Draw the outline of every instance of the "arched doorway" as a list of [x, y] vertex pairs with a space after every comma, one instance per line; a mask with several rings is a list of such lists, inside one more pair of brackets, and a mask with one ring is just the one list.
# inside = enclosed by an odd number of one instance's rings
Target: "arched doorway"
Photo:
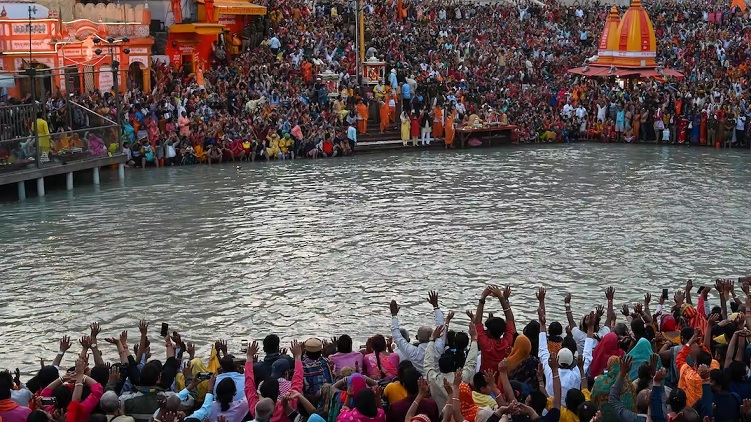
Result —
[[129, 65], [128, 72], [128, 81], [127, 85], [128, 89], [132, 89], [137, 88], [140, 90], [144, 90], [144, 71], [147, 67], [142, 63], [138, 62], [134, 62]]
[[[36, 62], [32, 62], [32, 66], [36, 71], [36, 76], [34, 82], [34, 84], [36, 99], [40, 101], [49, 97], [52, 92], [52, 82], [51, 73], [48, 66]], [[23, 77], [21, 80], [21, 88], [22, 96], [24, 96], [31, 93], [31, 82], [29, 77]], [[28, 69], [28, 62], [25, 62], [22, 68], [23, 70]]]

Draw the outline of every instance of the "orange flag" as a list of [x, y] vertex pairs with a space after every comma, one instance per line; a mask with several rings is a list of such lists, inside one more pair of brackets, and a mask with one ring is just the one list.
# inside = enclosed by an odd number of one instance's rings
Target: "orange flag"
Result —
[[731, 5], [731, 9], [736, 6], [740, 8], [742, 10], [741, 11], [745, 12], [746, 8], [745, 0], [733, 0]]

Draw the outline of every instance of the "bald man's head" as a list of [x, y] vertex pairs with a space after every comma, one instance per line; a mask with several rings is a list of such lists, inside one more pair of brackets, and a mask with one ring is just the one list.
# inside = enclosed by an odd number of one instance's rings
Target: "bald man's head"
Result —
[[255, 411], [255, 420], [259, 422], [266, 422], [270, 421], [274, 411], [275, 403], [269, 398], [263, 398], [256, 404]]
[[647, 414], [649, 409], [650, 398], [651, 390], [647, 389], [643, 389], [638, 393], [636, 403], [637, 413], [643, 414]]
[[429, 327], [423, 326], [418, 329], [417, 335], [417, 339], [419, 343], [426, 343], [430, 341], [430, 339], [433, 330]]

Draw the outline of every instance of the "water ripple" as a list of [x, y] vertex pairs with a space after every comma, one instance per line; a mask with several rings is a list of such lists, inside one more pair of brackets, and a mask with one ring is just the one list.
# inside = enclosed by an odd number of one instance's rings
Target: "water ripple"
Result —
[[[388, 302], [396, 296], [403, 304], [403, 322], [409, 330], [431, 323], [425, 293], [432, 288], [441, 291], [444, 308], [462, 311], [471, 307], [484, 283], [514, 285], [513, 305], [520, 322], [536, 315], [530, 294], [536, 286], [545, 285], [556, 299], [571, 290], [575, 309], [590, 310], [606, 285], [618, 286], [618, 302], [637, 300], [644, 292], [677, 286], [690, 276], [705, 283], [714, 278], [747, 273], [750, 261], [747, 249], [751, 220], [747, 218], [749, 169], [745, 152], [614, 145], [573, 145], [439, 153], [427, 152], [247, 166], [239, 173], [232, 165], [130, 171], [122, 186], [112, 173], [104, 173], [101, 188], [82, 186], [72, 193], [52, 192], [45, 198], [0, 206], [0, 261], [4, 274], [0, 289], [0, 352], [9, 366], [20, 366], [27, 372], [33, 370], [40, 357], [53, 358], [60, 334], [82, 335], [90, 321], [101, 321], [108, 336], [127, 328], [135, 340], [137, 320], [144, 318], [182, 330], [207, 353], [210, 341], [228, 337], [237, 349], [241, 338], [260, 338], [273, 331], [287, 340], [311, 335], [331, 336], [347, 332], [363, 343], [367, 334], [388, 331]], [[554, 299], [550, 304], [553, 315], [562, 317], [563, 305]], [[101, 342], [109, 359], [116, 354]], [[466, 318], [458, 312], [458, 324], [466, 324]]]

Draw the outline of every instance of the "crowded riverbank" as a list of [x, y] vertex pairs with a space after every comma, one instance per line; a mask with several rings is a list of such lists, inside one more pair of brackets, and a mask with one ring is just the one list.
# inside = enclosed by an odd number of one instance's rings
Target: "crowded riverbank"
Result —
[[[153, 91], [143, 93], [136, 84], [122, 98], [127, 156], [134, 165], [207, 163], [243, 159], [260, 160], [351, 155], [359, 138], [373, 133], [392, 132], [390, 139], [423, 146], [441, 138], [446, 145], [454, 145], [459, 128], [490, 124], [515, 126], [510, 136], [518, 142], [544, 142], [585, 139], [613, 142], [657, 142], [748, 147], [748, 116], [749, 14], [745, 8], [723, 2], [646, 2], [642, 5], [653, 22], [658, 64], [682, 72], [684, 78], [650, 78], [638, 81], [577, 76], [566, 72], [597, 55], [597, 43], [610, 7], [598, 2], [566, 5], [553, 2], [543, 7], [534, 2], [466, 4], [440, 2], [364, 2], [367, 58], [374, 57], [385, 63], [385, 73], [374, 85], [358, 85], [353, 12], [349, 5], [320, 3], [311, 9], [302, 2], [268, 2], [262, 37], [255, 37], [241, 47], [217, 42], [208, 69], [199, 70], [154, 63], [151, 71]], [[64, 106], [68, 99], [52, 93], [44, 107], [43, 119], [51, 131], [49, 151], [77, 148], [100, 154], [107, 153], [108, 134], [96, 134], [89, 138], [55, 134], [72, 128]], [[94, 92], [72, 99], [104, 116], [116, 117], [118, 102], [112, 92]], [[29, 158], [32, 150], [3, 145], [0, 155], [10, 162]], [[30, 122], [19, 121], [5, 131], [29, 132]], [[21, 104], [25, 99], [8, 99], [7, 104]]]
[[[411, 305], [419, 309], [417, 318], [404, 319], [398, 299], [380, 305], [390, 322], [373, 333], [366, 334], [339, 326], [335, 338], [315, 336], [283, 338], [272, 332], [248, 340], [245, 332], [236, 333], [241, 340], [218, 339], [207, 345], [193, 343], [190, 328], [177, 323], [140, 321], [129, 330], [115, 332], [96, 321], [85, 332], [62, 336], [53, 355], [41, 360], [41, 368], [24, 377], [19, 370], [0, 372], [0, 417], [9, 422], [80, 420], [180, 421], [343, 421], [409, 422], [525, 420], [632, 421], [714, 418], [727, 421], [745, 421], [750, 416], [751, 384], [743, 375], [749, 366], [744, 351], [751, 336], [751, 316], [745, 316], [751, 297], [747, 276], [711, 280], [690, 280], [644, 294], [642, 298], [624, 302], [619, 288], [608, 286], [586, 299], [584, 307], [574, 310], [570, 302], [578, 295], [565, 288], [518, 288], [490, 285], [462, 299], [460, 309], [448, 309], [441, 300], [445, 292], [428, 291], [422, 301]], [[551, 305], [564, 308], [564, 317], [556, 321], [549, 312]], [[537, 315], [531, 319], [520, 317], [520, 308]], [[420, 328], [404, 329], [406, 321]]]

